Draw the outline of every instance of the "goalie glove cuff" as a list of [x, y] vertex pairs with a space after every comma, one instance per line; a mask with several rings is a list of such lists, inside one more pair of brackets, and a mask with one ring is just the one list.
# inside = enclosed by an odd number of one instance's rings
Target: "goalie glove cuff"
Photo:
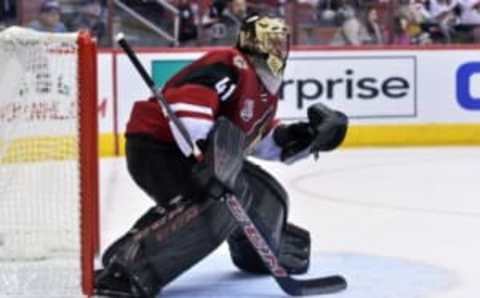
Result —
[[329, 151], [338, 147], [344, 141], [348, 126], [348, 119], [346, 115], [339, 111], [335, 111], [320, 103], [318, 103], [309, 107], [307, 111], [309, 122], [299, 122], [287, 125], [281, 125], [276, 128], [273, 135], [274, 142], [282, 149], [280, 159], [288, 163], [293, 160], [294, 161], [306, 156], [311, 153], [317, 155], [319, 151]]
[[298, 155], [308, 155], [309, 151], [308, 149], [312, 142], [315, 136], [313, 131], [308, 123], [304, 122], [295, 123], [286, 125], [281, 125], [275, 128], [273, 135], [274, 142], [282, 149], [281, 152], [280, 159], [284, 162], [292, 159], [296, 160]]

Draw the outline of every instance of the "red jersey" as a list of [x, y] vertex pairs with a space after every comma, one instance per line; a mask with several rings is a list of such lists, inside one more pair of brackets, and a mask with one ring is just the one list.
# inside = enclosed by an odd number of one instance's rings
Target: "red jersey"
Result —
[[[185, 125], [193, 140], [205, 139], [217, 118], [221, 116], [226, 117], [244, 131], [247, 137], [247, 142], [250, 146], [265, 136], [275, 124], [274, 117], [277, 108], [278, 98], [276, 94], [271, 94], [265, 87], [257, 75], [254, 67], [242, 53], [233, 48], [212, 51], [185, 68], [168, 81], [163, 89], [163, 95], [177, 116]], [[142, 101], [137, 101], [134, 106], [127, 127], [127, 134], [148, 134], [163, 142], [173, 142], [177, 140], [170, 130], [168, 121], [163, 114], [159, 104], [154, 98]]]

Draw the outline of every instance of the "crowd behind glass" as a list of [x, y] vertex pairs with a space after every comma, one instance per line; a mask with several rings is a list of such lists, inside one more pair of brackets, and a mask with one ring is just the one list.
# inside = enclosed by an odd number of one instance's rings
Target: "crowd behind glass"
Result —
[[[273, 15], [279, 15], [286, 18], [292, 29], [292, 43], [299, 45], [329, 45], [336, 46], [385, 45], [412, 45], [458, 43], [475, 43], [480, 41], [480, 0], [267, 0], [263, 1], [229, 0], [62, 0], [0, 0], [0, 30], [12, 25], [19, 25], [41, 31], [54, 32], [68, 32], [82, 30], [88, 30], [98, 39], [100, 46], [108, 47], [112, 46], [112, 36], [119, 31], [126, 31], [133, 35], [137, 46], [178, 46], [183, 47], [232, 45], [242, 18], [251, 12], [263, 12]], [[175, 42], [155, 32], [164, 30], [173, 32], [172, 25], [175, 19], [179, 22], [175, 34]], [[168, 6], [173, 7], [173, 12], [168, 10]], [[135, 15], [140, 16], [139, 20], [135, 19]]]

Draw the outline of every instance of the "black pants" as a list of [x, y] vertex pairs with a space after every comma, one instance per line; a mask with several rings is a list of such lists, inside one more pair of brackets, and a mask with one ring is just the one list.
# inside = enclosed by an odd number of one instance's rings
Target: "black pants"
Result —
[[138, 186], [142, 189], [160, 206], [166, 207], [171, 199], [175, 198], [179, 194], [185, 197], [195, 197], [197, 192], [193, 185], [191, 177], [191, 170], [194, 163], [192, 159], [185, 157], [175, 144], [164, 144], [147, 135], [128, 135], [126, 143], [126, 151], [128, 171]]

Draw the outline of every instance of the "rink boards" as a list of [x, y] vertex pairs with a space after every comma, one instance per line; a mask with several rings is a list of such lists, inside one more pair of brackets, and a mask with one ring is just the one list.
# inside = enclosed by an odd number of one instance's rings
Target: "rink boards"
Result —
[[[292, 51], [286, 71], [284, 83], [280, 93], [282, 98], [279, 105], [277, 116], [286, 121], [304, 119], [308, 106], [319, 101], [343, 111], [349, 115], [352, 124], [344, 146], [395, 146], [418, 145], [480, 145], [480, 59], [477, 48], [450, 48], [430, 47], [421, 49], [401, 48], [380, 49], [374, 48], [353, 50], [312, 48]], [[105, 156], [121, 154], [124, 130], [134, 101], [149, 97], [149, 91], [124, 54], [120, 52], [107, 50], [99, 53], [99, 109], [101, 136], [101, 153]], [[150, 72], [159, 86], [179, 69], [205, 53], [205, 51], [182, 49], [178, 50], [164, 49], [139, 49], [138, 54], [141, 61]]]

